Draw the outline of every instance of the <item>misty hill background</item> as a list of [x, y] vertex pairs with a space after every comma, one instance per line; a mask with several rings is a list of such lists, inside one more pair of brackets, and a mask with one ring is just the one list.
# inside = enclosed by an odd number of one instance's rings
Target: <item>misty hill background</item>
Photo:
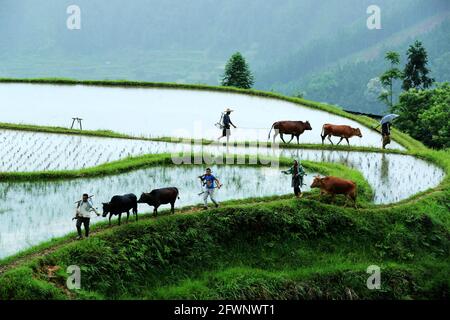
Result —
[[[84, 79], [122, 79], [173, 82], [218, 84], [227, 60], [234, 51], [241, 51], [248, 61], [255, 76], [255, 88], [291, 94], [303, 93], [306, 98], [339, 105], [356, 111], [383, 113], [385, 108], [376, 98], [376, 92], [367, 86], [370, 81], [388, 68], [382, 57], [387, 50], [398, 50], [404, 58], [407, 47], [416, 39], [422, 40], [429, 53], [432, 76], [441, 81], [450, 81], [450, 1], [446, 0], [280, 0], [191, 0], [135, 0], [125, 2], [121, 0], [19, 0], [0, 0], [0, 77], [60, 77]], [[71, 31], [66, 28], [66, 7], [72, 4], [80, 5], [82, 13], [82, 30]], [[381, 6], [382, 30], [368, 30], [366, 26], [366, 8], [372, 4]]]

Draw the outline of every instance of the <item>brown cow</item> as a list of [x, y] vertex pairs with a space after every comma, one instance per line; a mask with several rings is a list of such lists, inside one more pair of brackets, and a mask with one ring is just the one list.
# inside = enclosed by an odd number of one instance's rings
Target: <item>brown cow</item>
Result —
[[332, 195], [332, 200], [334, 201], [336, 194], [344, 194], [346, 197], [345, 207], [347, 204], [348, 198], [352, 199], [354, 203], [355, 208], [357, 208], [356, 201], [357, 194], [356, 185], [353, 181], [331, 176], [326, 177], [322, 178], [320, 176], [316, 176], [312, 184], [311, 183], [311, 188], [320, 188], [320, 195], [326, 193]]
[[353, 128], [349, 126], [345, 125], [324, 124], [323, 127], [321, 135], [322, 140], [322, 144], [324, 144], [324, 140], [326, 136], [328, 136], [328, 140], [333, 144], [332, 139], [331, 141], [331, 136], [337, 136], [341, 138], [337, 144], [338, 145], [345, 138], [349, 146], [349, 141], [348, 139], [354, 136], [357, 136], [361, 138], [363, 137], [359, 128]]
[[293, 139], [295, 135], [297, 139], [297, 143], [299, 143], [299, 136], [306, 130], [313, 130], [308, 120], [305, 122], [301, 121], [278, 121], [273, 124], [269, 132], [268, 140], [270, 137], [271, 130], [275, 128], [275, 134], [273, 138], [274, 143], [277, 135], [280, 134], [281, 140], [286, 143], [283, 137], [283, 134], [291, 134], [291, 138], [288, 143], [290, 143]]

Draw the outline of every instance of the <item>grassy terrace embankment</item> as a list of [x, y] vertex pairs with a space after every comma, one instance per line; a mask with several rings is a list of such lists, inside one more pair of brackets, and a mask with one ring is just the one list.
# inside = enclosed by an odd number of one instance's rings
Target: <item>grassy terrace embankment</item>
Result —
[[[394, 131], [394, 139], [408, 149], [405, 153], [433, 162], [445, 170], [446, 176], [440, 185], [399, 203], [383, 206], [376, 206], [370, 203], [371, 189], [359, 173], [339, 165], [303, 162], [309, 170], [346, 177], [357, 181], [360, 192], [360, 209], [344, 208], [342, 198], [332, 205], [327, 198], [319, 199], [317, 193], [310, 193], [300, 200], [287, 197], [275, 197], [226, 202], [221, 208], [200, 212], [194, 208], [186, 208], [178, 214], [154, 219], [147, 217], [120, 227], [107, 228], [103, 223], [94, 227], [94, 236], [88, 240], [76, 242], [71, 241], [72, 234], [36, 247], [0, 262], [0, 299], [106, 299], [110, 298], [163, 299], [318, 299], [415, 299], [448, 298], [450, 291], [450, 161], [450, 151], [431, 151], [407, 135]], [[350, 115], [336, 108], [295, 98], [283, 97], [271, 93], [205, 86], [105, 81], [48, 80], [24, 80], [20, 82], [122, 86], [167, 87], [244, 93], [286, 100], [350, 118], [370, 127], [377, 123], [372, 119]], [[139, 167], [164, 163], [169, 155], [148, 155], [138, 159], [128, 159], [104, 165], [102, 174], [113, 174]], [[80, 265], [82, 274], [82, 290], [70, 291], [65, 288], [66, 268], [70, 265]], [[381, 266], [381, 290], [368, 290], [366, 268], [371, 265]]]
[[[0, 278], [0, 297], [4, 299], [23, 298], [27, 299], [104, 298], [225, 299], [247, 299], [332, 298], [336, 299], [421, 298], [446, 298], [449, 290], [448, 267], [449, 237], [447, 210], [449, 192], [430, 195], [426, 202], [420, 201], [385, 209], [356, 210], [351, 208], [341, 208], [316, 201], [316, 195], [309, 194], [303, 199], [261, 199], [227, 203], [221, 208], [203, 212], [189, 212], [153, 219], [149, 218], [99, 232], [88, 240], [63, 244], [56, 250], [8, 270]], [[68, 265], [80, 265], [82, 273], [82, 290], [72, 292], [64, 288], [67, 275], [65, 271]], [[382, 268], [382, 290], [367, 290], [366, 285], [366, 268], [374, 263]]]
[[[24, 124], [17, 124], [0, 122], [0, 129], [57, 134], [70, 135], [104, 138], [112, 138], [147, 141], [190, 144], [195, 145], [221, 145], [225, 143], [206, 139], [192, 139], [180, 137], [153, 137], [135, 136], [116, 132], [109, 130], [87, 130], [71, 129], [63, 127], [47, 126]], [[387, 153], [407, 154], [407, 151], [395, 149], [381, 149], [376, 147], [339, 145], [303, 143], [298, 144], [294, 143], [281, 143], [276, 143], [277, 148], [296, 149], [294, 148], [310, 149], [348, 151], [371, 152]], [[257, 146], [270, 148], [274, 145], [272, 142], [256, 141], [237, 141], [229, 143], [234, 147]]]

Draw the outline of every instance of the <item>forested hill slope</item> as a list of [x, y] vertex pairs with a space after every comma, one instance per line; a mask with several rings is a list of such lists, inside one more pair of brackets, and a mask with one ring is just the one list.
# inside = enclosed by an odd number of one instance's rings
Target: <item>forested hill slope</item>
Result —
[[[255, 75], [257, 89], [275, 89], [289, 94], [299, 91], [306, 91], [306, 98], [344, 105], [348, 108], [368, 111], [368, 101], [356, 102], [356, 98], [338, 86], [330, 85], [328, 79], [329, 67], [349, 61], [350, 79], [358, 79], [360, 73], [364, 84], [378, 74], [381, 67], [379, 63], [369, 71], [358, 69], [353, 72], [354, 57], [369, 48], [387, 44], [386, 50], [400, 43], [389, 44], [389, 39], [430, 21], [450, 10], [450, 2], [446, 0], [378, 0], [376, 4], [381, 8], [382, 30], [368, 30], [366, 26], [368, 6], [374, 3], [370, 0], [324, 0], [319, 3], [314, 0], [227, 0], [219, 3], [215, 0], [180, 1], [176, 0], [136, 0], [125, 3], [119, 0], [79, 0], [75, 2], [81, 8], [81, 30], [67, 30], [67, 7], [73, 3], [67, 0], [21, 1], [3, 0], [0, 6], [0, 77], [61, 77], [83, 79], [124, 79], [149, 81], [217, 84], [227, 59], [234, 51], [241, 51], [248, 60]], [[440, 24], [422, 29], [432, 39]], [[355, 85], [338, 75], [338, 84], [351, 89]], [[440, 57], [432, 60], [439, 71], [448, 59]], [[376, 58], [380, 52], [371, 50], [369, 56]], [[448, 77], [444, 70], [442, 78]]]
[[[406, 53], [408, 46], [416, 40], [421, 41], [428, 52], [431, 75], [437, 82], [450, 81], [450, 9], [449, 11], [436, 15], [427, 20], [391, 36], [384, 41], [345, 56], [338, 60], [327, 64], [308, 73], [303, 73], [293, 80], [285, 82], [263, 84], [273, 90], [287, 94], [302, 93], [305, 97], [342, 106], [350, 110], [379, 114], [385, 112], [386, 106], [377, 99], [381, 89], [379, 85], [373, 85], [373, 79], [379, 76], [389, 67], [384, 58], [386, 51], [394, 50], [401, 54], [401, 69], [406, 62]], [[397, 83], [394, 93], [400, 93], [400, 82]]]

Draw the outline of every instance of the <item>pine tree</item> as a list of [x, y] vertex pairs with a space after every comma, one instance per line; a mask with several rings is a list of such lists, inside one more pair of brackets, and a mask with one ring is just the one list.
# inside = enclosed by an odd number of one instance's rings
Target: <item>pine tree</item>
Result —
[[226, 65], [224, 74], [221, 82], [222, 86], [231, 86], [240, 88], [247, 89], [251, 88], [254, 83], [254, 79], [252, 74], [247, 63], [241, 53], [237, 52], [229, 59]]
[[430, 71], [427, 67], [428, 59], [427, 53], [425, 49], [420, 41], [416, 41], [413, 45], [410, 46], [407, 52], [408, 60], [404, 70], [404, 78], [402, 86], [403, 90], [407, 91], [412, 88], [421, 89], [425, 89], [429, 87], [433, 84], [434, 80], [433, 78], [427, 77]]
[[386, 53], [385, 59], [390, 62], [391, 68], [385, 72], [380, 76], [380, 81], [384, 89], [382, 93], [380, 94], [379, 99], [388, 105], [390, 109], [393, 107], [393, 86], [394, 80], [402, 78], [402, 73], [397, 67], [400, 62], [400, 55], [396, 52], [390, 51]]

